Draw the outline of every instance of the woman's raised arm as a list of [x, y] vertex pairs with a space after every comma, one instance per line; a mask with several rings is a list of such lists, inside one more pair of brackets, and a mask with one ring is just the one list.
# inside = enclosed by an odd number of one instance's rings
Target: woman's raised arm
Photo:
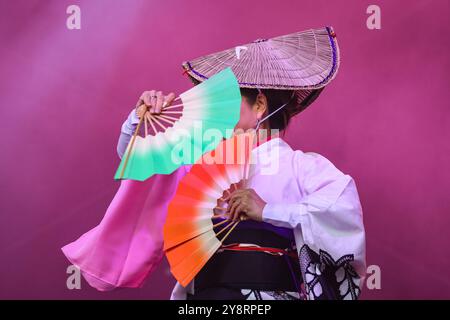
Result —
[[147, 111], [153, 114], [157, 114], [160, 113], [163, 107], [171, 105], [171, 104], [175, 98], [175, 93], [169, 93], [168, 95], [164, 95], [162, 91], [150, 90], [142, 93], [137, 102], [135, 107], [129, 114], [127, 118], [122, 125], [120, 134], [117, 145], [117, 152], [120, 159], [124, 154], [130, 140], [135, 131], [138, 124], [141, 116]]

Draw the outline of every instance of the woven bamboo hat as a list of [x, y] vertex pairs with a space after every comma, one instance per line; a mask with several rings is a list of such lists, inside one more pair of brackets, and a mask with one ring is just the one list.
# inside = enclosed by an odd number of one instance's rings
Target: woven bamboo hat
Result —
[[311, 29], [269, 39], [259, 39], [247, 44], [238, 46], [219, 52], [203, 56], [183, 63], [184, 72], [194, 79], [201, 82], [228, 67], [233, 71], [241, 87], [246, 88], [295, 90], [297, 101], [301, 107], [296, 113], [301, 112], [314, 101], [326, 85], [332, 81], [336, 75], [339, 65], [339, 50], [335, 34], [331, 26], [318, 29]]

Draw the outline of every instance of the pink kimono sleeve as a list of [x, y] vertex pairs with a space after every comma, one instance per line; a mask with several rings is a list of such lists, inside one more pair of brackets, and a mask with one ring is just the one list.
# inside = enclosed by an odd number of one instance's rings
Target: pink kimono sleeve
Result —
[[122, 180], [118, 190], [99, 225], [90, 230], [75, 241], [63, 247], [62, 250], [69, 261], [80, 269], [87, 282], [93, 287], [101, 291], [111, 290], [118, 287], [140, 287], [160, 262], [163, 255], [163, 225], [165, 221], [168, 205], [176, 191], [179, 180], [186, 174], [191, 166], [183, 166], [170, 175], [155, 175], [144, 181]]

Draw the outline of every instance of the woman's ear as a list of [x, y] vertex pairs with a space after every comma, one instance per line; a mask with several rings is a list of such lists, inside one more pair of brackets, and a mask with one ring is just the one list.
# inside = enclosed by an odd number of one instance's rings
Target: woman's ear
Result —
[[254, 103], [253, 110], [257, 115], [257, 119], [261, 119], [268, 109], [268, 104], [266, 96], [262, 93], [259, 93], [256, 98], [255, 105]]

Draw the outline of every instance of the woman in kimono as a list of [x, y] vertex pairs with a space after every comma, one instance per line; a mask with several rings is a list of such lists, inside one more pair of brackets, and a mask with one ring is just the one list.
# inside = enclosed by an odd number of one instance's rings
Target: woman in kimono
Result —
[[[278, 135], [272, 135], [252, 149], [252, 158], [256, 159], [252, 176], [245, 189], [233, 191], [227, 198], [229, 219], [243, 219], [218, 250], [185, 289], [177, 282], [170, 299], [358, 299], [365, 275], [365, 235], [359, 198], [353, 178], [337, 169], [328, 159], [317, 153], [294, 150]], [[339, 62], [339, 53], [333, 29], [329, 27], [268, 39], [260, 39], [245, 45], [183, 63], [185, 73], [196, 84], [231, 66], [241, 87], [242, 102], [240, 119], [235, 129], [249, 130], [253, 128], [284, 132], [293, 116], [301, 112], [317, 98], [324, 88], [336, 75]], [[143, 182], [123, 181], [102, 222], [79, 239], [63, 248], [68, 259], [80, 268], [87, 281], [99, 290], [108, 290], [118, 287], [139, 287], [158, 264], [162, 256], [162, 229], [167, 208], [181, 178], [189, 172], [190, 166], [183, 166], [170, 175], [156, 175]], [[117, 151], [122, 156], [141, 116], [147, 111], [158, 113], [174, 99], [174, 94], [164, 95], [158, 90], [144, 92], [122, 126]]]

